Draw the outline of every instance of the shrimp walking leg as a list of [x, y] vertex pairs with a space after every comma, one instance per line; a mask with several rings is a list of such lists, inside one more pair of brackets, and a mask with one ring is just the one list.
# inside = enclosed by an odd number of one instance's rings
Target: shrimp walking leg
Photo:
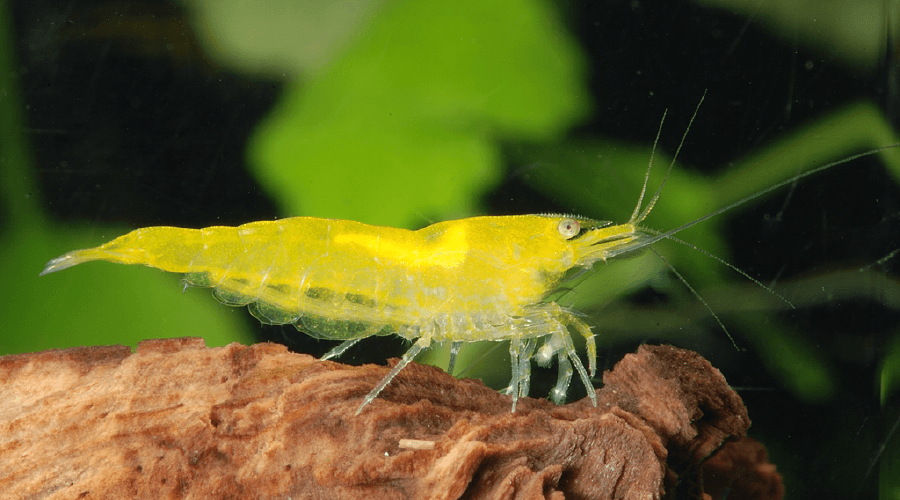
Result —
[[534, 338], [527, 340], [522, 350], [520, 358], [520, 374], [524, 374], [519, 383], [519, 396], [524, 397], [528, 396], [530, 389], [530, 365], [537, 342]]
[[568, 325], [572, 326], [579, 333], [585, 338], [589, 367], [588, 371], [591, 377], [594, 377], [596, 373], [596, 368], [597, 350], [595, 336], [588, 325], [571, 314], [569, 314], [567, 320]]
[[511, 377], [509, 385], [503, 392], [511, 396], [512, 400], [512, 412], [515, 412], [519, 395], [519, 389], [523, 374], [522, 372], [523, 368], [530, 374], [530, 366], [524, 366], [520, 361], [520, 356], [522, 349], [521, 336], [515, 335], [510, 338], [510, 351]]
[[557, 353], [558, 361], [558, 375], [557, 382], [550, 394], [550, 399], [556, 404], [563, 404], [566, 398], [566, 394], [572, 378], [573, 373], [572, 364], [569, 360], [566, 352], [561, 350]]
[[320, 358], [320, 360], [327, 360], [339, 357], [351, 347], [361, 340], [361, 338], [357, 338], [355, 339], [351, 339], [344, 342], [332, 349]]
[[404, 367], [408, 364], [424, 349], [429, 348], [431, 341], [431, 334], [427, 333], [422, 335], [404, 355], [400, 361], [376, 386], [365, 398], [363, 402], [358, 409], [355, 415], [359, 415], [365, 406], [375, 399], [377, 396]]
[[[554, 303], [544, 304], [541, 309], [530, 314], [528, 318], [529, 325], [526, 329], [537, 332], [551, 332], [549, 337], [537, 352], [536, 356], [539, 366], [549, 366], [555, 354], [559, 364], [559, 373], [556, 385], [551, 392], [551, 398], [554, 402], [561, 403], [565, 398], [565, 394], [570, 384], [573, 373], [573, 365], [583, 383], [592, 402], [596, 407], [596, 398], [591, 380], [596, 368], [596, 344], [589, 326], [577, 318], [570, 312]], [[590, 373], [585, 368], [575, 350], [568, 326], [571, 326], [585, 338], [588, 353]]]
[[523, 344], [520, 336], [511, 337], [510, 343], [511, 369], [512, 370], [510, 384], [502, 392], [512, 397], [513, 401], [513, 406], [511, 411], [515, 411], [518, 398], [528, 396], [530, 388], [531, 361], [537, 342], [535, 338], [527, 339]]
[[451, 342], [450, 349], [449, 360], [448, 364], [447, 373], [452, 376], [454, 371], [457, 356], [461, 348], [462, 342], [460, 341]]
[[552, 336], [557, 337], [563, 348], [559, 351], [558, 356], [560, 366], [557, 384], [552, 391], [551, 395], [551, 399], [558, 404], [564, 402], [567, 390], [571, 380], [573, 364], [580, 377], [594, 406], [597, 406], [596, 395], [590, 378], [575, 350], [571, 337], [564, 326]]

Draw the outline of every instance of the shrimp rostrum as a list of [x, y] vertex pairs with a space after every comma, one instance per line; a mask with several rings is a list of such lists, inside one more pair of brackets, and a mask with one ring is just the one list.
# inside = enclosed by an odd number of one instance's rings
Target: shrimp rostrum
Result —
[[[336, 357], [357, 341], [373, 335], [396, 334], [414, 342], [396, 366], [365, 398], [359, 410], [372, 401], [400, 370], [434, 342], [451, 342], [451, 367], [462, 342], [509, 340], [512, 375], [508, 391], [515, 407], [518, 398], [528, 395], [531, 358], [546, 366], [556, 356], [560, 373], [550, 398], [562, 403], [575, 368], [596, 406], [591, 377], [595, 372], [596, 346], [590, 328], [572, 311], [544, 298], [560, 285], [569, 269], [589, 266], [640, 244], [636, 223], [618, 225], [565, 215], [524, 215], [520, 216], [476, 217], [437, 223], [415, 231], [373, 226], [351, 221], [301, 217], [251, 223], [235, 227], [211, 227], [197, 230], [168, 227], [149, 227], [136, 230], [96, 248], [73, 251], [50, 261], [41, 274], [58, 271], [86, 261], [101, 260], [125, 264], [142, 264], [167, 271], [184, 273], [187, 285], [214, 287], [214, 295], [223, 303], [236, 306], [249, 305], [252, 314], [266, 324], [293, 324], [300, 330], [319, 338], [345, 341], [322, 358]], [[572, 332], [586, 339], [589, 368], [585, 369], [573, 346]]]

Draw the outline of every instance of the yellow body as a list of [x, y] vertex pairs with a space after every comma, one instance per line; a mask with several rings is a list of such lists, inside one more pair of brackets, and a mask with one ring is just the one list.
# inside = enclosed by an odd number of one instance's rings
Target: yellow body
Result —
[[94, 259], [126, 264], [142, 264], [168, 271], [184, 273], [187, 284], [212, 287], [217, 298], [228, 305], [250, 305], [251, 312], [264, 323], [293, 325], [316, 337], [347, 341], [325, 357], [337, 356], [357, 340], [373, 335], [394, 333], [417, 341], [394, 371], [365, 399], [367, 404], [404, 365], [435, 341], [469, 342], [485, 340], [510, 340], [513, 359], [513, 379], [508, 390], [514, 399], [527, 394], [531, 358], [539, 337], [547, 337], [537, 355], [539, 363], [548, 364], [556, 353], [562, 373], [552, 398], [563, 401], [572, 373], [570, 358], [593, 397], [589, 376], [574, 352], [568, 326], [587, 337], [591, 376], [594, 372], [596, 351], [590, 329], [571, 312], [544, 298], [557, 288], [569, 269], [588, 266], [637, 243], [640, 235], [633, 223], [618, 225], [560, 215], [525, 215], [521, 216], [477, 217], [437, 223], [416, 231], [366, 225], [359, 222], [302, 217], [251, 223], [236, 227], [211, 227], [199, 230], [168, 227], [152, 227], [135, 230], [97, 248], [73, 251], [49, 262], [42, 275]]

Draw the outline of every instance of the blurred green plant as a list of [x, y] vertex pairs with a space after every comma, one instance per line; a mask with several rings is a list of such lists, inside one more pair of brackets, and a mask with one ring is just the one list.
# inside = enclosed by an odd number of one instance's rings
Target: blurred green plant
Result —
[[840, 58], [844, 64], [871, 70], [880, 65], [890, 39], [887, 24], [883, 21], [890, 16], [898, 14], [896, 1], [890, 0], [761, 0], [750, 2], [743, 0], [695, 0], [700, 4], [727, 9], [732, 12], [739, 13], [767, 28], [777, 36], [812, 47]]

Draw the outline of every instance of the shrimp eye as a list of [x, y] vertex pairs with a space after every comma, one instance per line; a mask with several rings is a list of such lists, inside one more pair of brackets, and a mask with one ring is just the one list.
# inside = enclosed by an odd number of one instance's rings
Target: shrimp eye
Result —
[[570, 239], [579, 234], [581, 228], [579, 222], [573, 219], [564, 219], [559, 222], [558, 226], [558, 230], [561, 235], [566, 239]]

